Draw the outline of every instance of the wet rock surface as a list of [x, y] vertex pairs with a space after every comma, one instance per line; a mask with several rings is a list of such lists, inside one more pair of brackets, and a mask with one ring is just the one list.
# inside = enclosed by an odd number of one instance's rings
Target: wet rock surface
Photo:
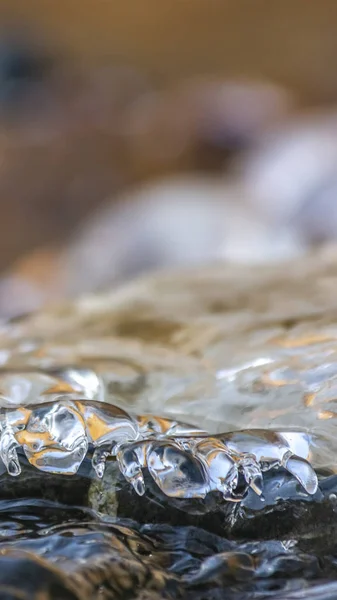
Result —
[[225, 269], [218, 267], [156, 276], [99, 296], [93, 296], [1, 326], [1, 365], [0, 378], [1, 405], [24, 406], [47, 395], [54, 403], [79, 393], [86, 400], [112, 403], [134, 414], [153, 413], [191, 422], [212, 432], [257, 428], [303, 429], [311, 436], [310, 460], [319, 478], [318, 490], [310, 496], [290, 473], [278, 466], [263, 473], [263, 494], [259, 496], [251, 490], [240, 502], [228, 502], [216, 491], [202, 498], [168, 498], [145, 471], [145, 494], [140, 497], [122, 476], [113, 459], [109, 459], [103, 480], [96, 477], [88, 459], [84, 460], [76, 476], [47, 474], [32, 467], [20, 456], [22, 471], [18, 477], [0, 473], [0, 590], [4, 598], [138, 598], [227, 598], [238, 600], [252, 598], [307, 598], [324, 600], [337, 597], [337, 560], [336, 529], [337, 500], [335, 399], [337, 338], [335, 293], [337, 281], [337, 262], [334, 250], [274, 269], [270, 267]]

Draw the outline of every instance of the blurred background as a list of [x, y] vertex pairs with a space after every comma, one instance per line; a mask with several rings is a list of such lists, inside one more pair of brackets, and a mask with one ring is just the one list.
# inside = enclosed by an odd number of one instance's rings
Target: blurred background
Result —
[[14, 316], [83, 292], [93, 292], [154, 269], [212, 262], [275, 262], [295, 256], [324, 243], [334, 243], [337, 233], [337, 1], [261, 0], [35, 0], [0, 0], [0, 316]]

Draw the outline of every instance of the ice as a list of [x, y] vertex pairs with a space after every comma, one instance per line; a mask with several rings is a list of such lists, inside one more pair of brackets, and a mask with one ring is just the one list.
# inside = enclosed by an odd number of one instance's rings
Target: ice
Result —
[[147, 459], [148, 469], [154, 480], [163, 492], [168, 496], [181, 498], [204, 497], [210, 489], [208, 473], [199, 460], [190, 453], [180, 449], [178, 445], [168, 442], [158, 443], [151, 444]]
[[[17, 450], [21, 448], [30, 463], [41, 471], [68, 475], [75, 474], [86, 456], [91, 456], [93, 467], [99, 479], [103, 477], [107, 460], [117, 460], [121, 472], [140, 496], [145, 493], [143, 469], [147, 468], [154, 481], [164, 494], [170, 497], [183, 498], [203, 498], [210, 492], [219, 491], [227, 501], [240, 501], [250, 487], [258, 496], [263, 492], [263, 471], [273, 468], [285, 468], [297, 479], [308, 494], [315, 494], [317, 487], [317, 475], [308, 460], [311, 450], [310, 435], [303, 432], [291, 432], [251, 430], [223, 434], [214, 437], [188, 424], [152, 415], [139, 415], [134, 417], [117, 406], [93, 400], [74, 399], [71, 391], [69, 400], [65, 394], [52, 401], [42, 400], [36, 405], [27, 402], [26, 406], [9, 408], [7, 402], [0, 412], [0, 457], [9, 474], [20, 475], [20, 466]], [[236, 491], [240, 473], [245, 483], [240, 492]]]

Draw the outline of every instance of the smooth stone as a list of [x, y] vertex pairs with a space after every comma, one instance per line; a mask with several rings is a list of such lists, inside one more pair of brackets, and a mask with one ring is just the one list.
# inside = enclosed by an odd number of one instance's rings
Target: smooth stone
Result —
[[87, 461], [75, 476], [66, 476], [44, 473], [29, 465], [28, 461], [20, 455], [21, 472], [19, 476], [13, 477], [4, 472], [0, 476], [0, 500], [13, 500], [25, 498], [34, 498], [74, 505], [86, 505], [88, 493], [91, 483], [89, 476], [90, 471]]
[[93, 482], [89, 494], [89, 506], [112, 516], [132, 519], [138, 523], [159, 524], [168, 524], [172, 526], [192, 526], [233, 539], [257, 539], [261, 540], [282, 539], [289, 536], [298, 539], [307, 551], [316, 544], [320, 546], [322, 538], [332, 531], [337, 531], [337, 476], [326, 477], [320, 480], [320, 488], [313, 497], [306, 494], [297, 482], [281, 469], [265, 474], [263, 496], [259, 497], [251, 490], [241, 503], [226, 502], [218, 493], [208, 494], [205, 499], [170, 499], [161, 492], [149, 475], [145, 471], [146, 492], [145, 496], [138, 496], [131, 486], [113, 469], [105, 482], [98, 484]]

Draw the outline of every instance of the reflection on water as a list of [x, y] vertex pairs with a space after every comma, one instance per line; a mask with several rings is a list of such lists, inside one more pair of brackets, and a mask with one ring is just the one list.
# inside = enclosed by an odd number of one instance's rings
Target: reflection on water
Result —
[[[225, 588], [227, 597], [239, 600], [253, 593], [256, 598], [282, 598], [291, 593], [297, 594], [306, 590], [308, 597], [331, 598], [335, 588], [335, 583], [323, 586], [326, 596], [316, 596], [316, 592], [325, 581], [336, 576], [336, 560], [332, 555], [323, 561], [314, 553], [302, 551], [301, 544], [292, 539], [260, 541], [233, 541], [193, 526], [177, 527], [166, 525], [142, 525], [131, 520], [103, 518], [93, 511], [40, 500], [12, 502], [0, 501], [1, 524], [0, 537], [0, 592], [9, 586], [15, 591], [19, 575], [26, 575], [25, 583], [22, 587], [35, 598], [44, 592], [47, 598], [125, 598], [128, 593], [130, 597], [169, 598], [177, 597], [198, 598], [209, 597], [220, 598]], [[149, 595], [141, 596], [145, 589]]]
[[[327, 579], [336, 577], [336, 560], [332, 555], [323, 561], [312, 552], [304, 551], [295, 539], [259, 541], [232, 541], [193, 526], [177, 527], [166, 525], [142, 525], [130, 520], [103, 518], [93, 511], [40, 500], [26, 501], [0, 502], [1, 527], [0, 548], [0, 592], [9, 586], [16, 590], [19, 575], [27, 576], [23, 588], [35, 598], [44, 592], [47, 598], [125, 598], [128, 593], [132, 597], [166, 598], [181, 597], [182, 592], [186, 598], [220, 597], [226, 588], [226, 597], [239, 600], [253, 593], [255, 598], [296, 598], [305, 590], [309, 597], [332, 598], [336, 583], [326, 584]], [[321, 585], [327, 596], [318, 596]], [[145, 589], [149, 596], [141, 596]]]

